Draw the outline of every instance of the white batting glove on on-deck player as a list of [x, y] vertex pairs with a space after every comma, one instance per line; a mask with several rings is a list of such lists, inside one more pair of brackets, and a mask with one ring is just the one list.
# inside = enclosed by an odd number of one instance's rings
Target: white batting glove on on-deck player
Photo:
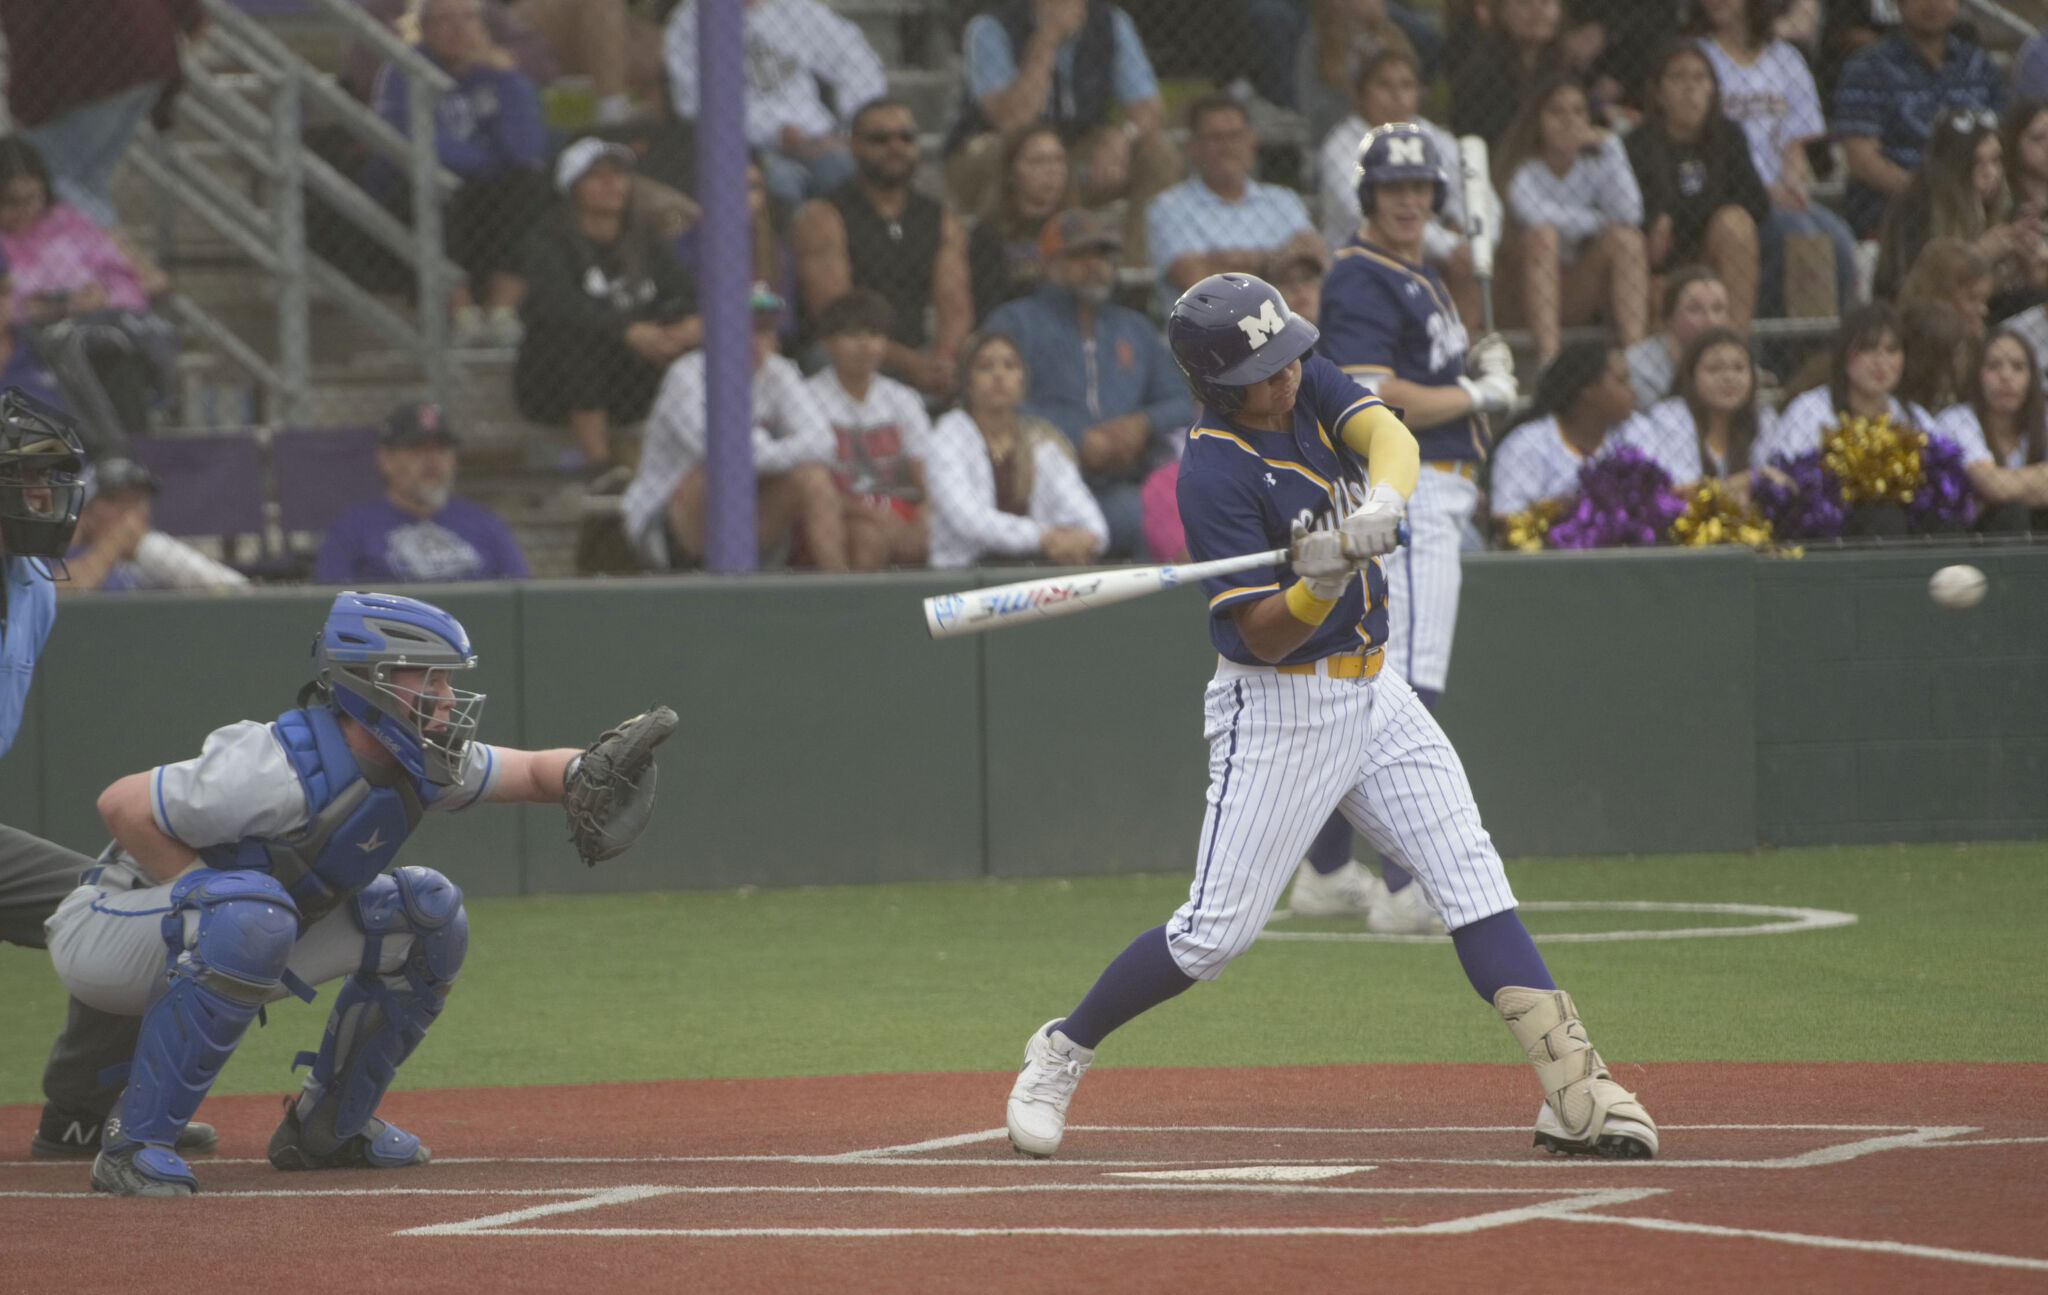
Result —
[[1482, 378], [1501, 376], [1514, 377], [1514, 364], [1511, 349], [1499, 333], [1487, 333], [1471, 349], [1468, 355], [1468, 366], [1472, 372]]
[[1310, 530], [1298, 520], [1293, 524], [1290, 549], [1291, 567], [1312, 596], [1324, 602], [1333, 601], [1342, 595], [1358, 568], [1345, 553], [1345, 538], [1338, 530]]
[[1344, 518], [1337, 533], [1342, 537], [1345, 556], [1356, 564], [1389, 553], [1397, 546], [1399, 527], [1405, 516], [1405, 500], [1391, 485], [1380, 483], [1372, 488], [1364, 505]]
[[1490, 415], [1504, 414], [1513, 407], [1519, 397], [1519, 387], [1512, 373], [1481, 376], [1477, 378], [1460, 376], [1456, 383], [1471, 397], [1473, 414]]

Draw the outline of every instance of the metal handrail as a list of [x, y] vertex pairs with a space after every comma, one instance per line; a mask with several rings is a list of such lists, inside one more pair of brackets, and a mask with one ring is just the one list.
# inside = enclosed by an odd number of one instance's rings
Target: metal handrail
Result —
[[1993, 0], [1963, 0], [1963, 7], [1972, 13], [2004, 26], [2011, 32], [2023, 40], [2035, 34], [2038, 26], [2026, 20]]

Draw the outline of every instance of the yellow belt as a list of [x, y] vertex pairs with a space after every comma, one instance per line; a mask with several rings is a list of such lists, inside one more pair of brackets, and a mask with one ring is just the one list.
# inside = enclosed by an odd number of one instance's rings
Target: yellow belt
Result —
[[[1334, 655], [1323, 659], [1327, 664], [1327, 676], [1334, 678], [1373, 678], [1380, 672], [1384, 661], [1383, 648], [1375, 647], [1367, 651]], [[1316, 661], [1275, 667], [1277, 674], [1314, 674], [1318, 672]]]
[[1471, 460], [1437, 460], [1424, 462], [1424, 466], [1443, 472], [1458, 475], [1470, 480], [1476, 479], [1479, 464]]

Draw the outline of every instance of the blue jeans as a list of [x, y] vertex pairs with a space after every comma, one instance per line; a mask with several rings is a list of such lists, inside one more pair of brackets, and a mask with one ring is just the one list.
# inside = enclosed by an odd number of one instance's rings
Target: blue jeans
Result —
[[1784, 244], [1789, 235], [1825, 234], [1833, 246], [1837, 280], [1838, 311], [1845, 312], [1854, 304], [1856, 288], [1855, 239], [1848, 224], [1834, 211], [1815, 202], [1802, 212], [1774, 204], [1770, 214], [1760, 229], [1760, 278], [1756, 313], [1760, 317], [1780, 317], [1784, 307]]
[[842, 147], [814, 158], [800, 158], [771, 148], [759, 150], [764, 184], [769, 193], [791, 206], [832, 191], [853, 177], [855, 166], [850, 152]]
[[100, 225], [107, 228], [117, 221], [110, 195], [111, 176], [138, 124], [148, 115], [164, 91], [161, 82], [148, 82], [73, 108], [44, 123], [19, 132], [39, 151], [51, 173], [56, 199], [82, 211]]

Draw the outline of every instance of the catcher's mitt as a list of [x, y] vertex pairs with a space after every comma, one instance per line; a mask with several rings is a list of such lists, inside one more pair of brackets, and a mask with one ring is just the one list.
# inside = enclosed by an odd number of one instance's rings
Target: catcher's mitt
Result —
[[665, 706], [656, 706], [603, 733], [583, 754], [574, 758], [565, 769], [562, 804], [569, 823], [570, 839], [588, 866], [623, 853], [641, 834], [649, 818], [654, 800], [657, 773], [652, 749], [671, 736], [679, 724], [676, 712]]

